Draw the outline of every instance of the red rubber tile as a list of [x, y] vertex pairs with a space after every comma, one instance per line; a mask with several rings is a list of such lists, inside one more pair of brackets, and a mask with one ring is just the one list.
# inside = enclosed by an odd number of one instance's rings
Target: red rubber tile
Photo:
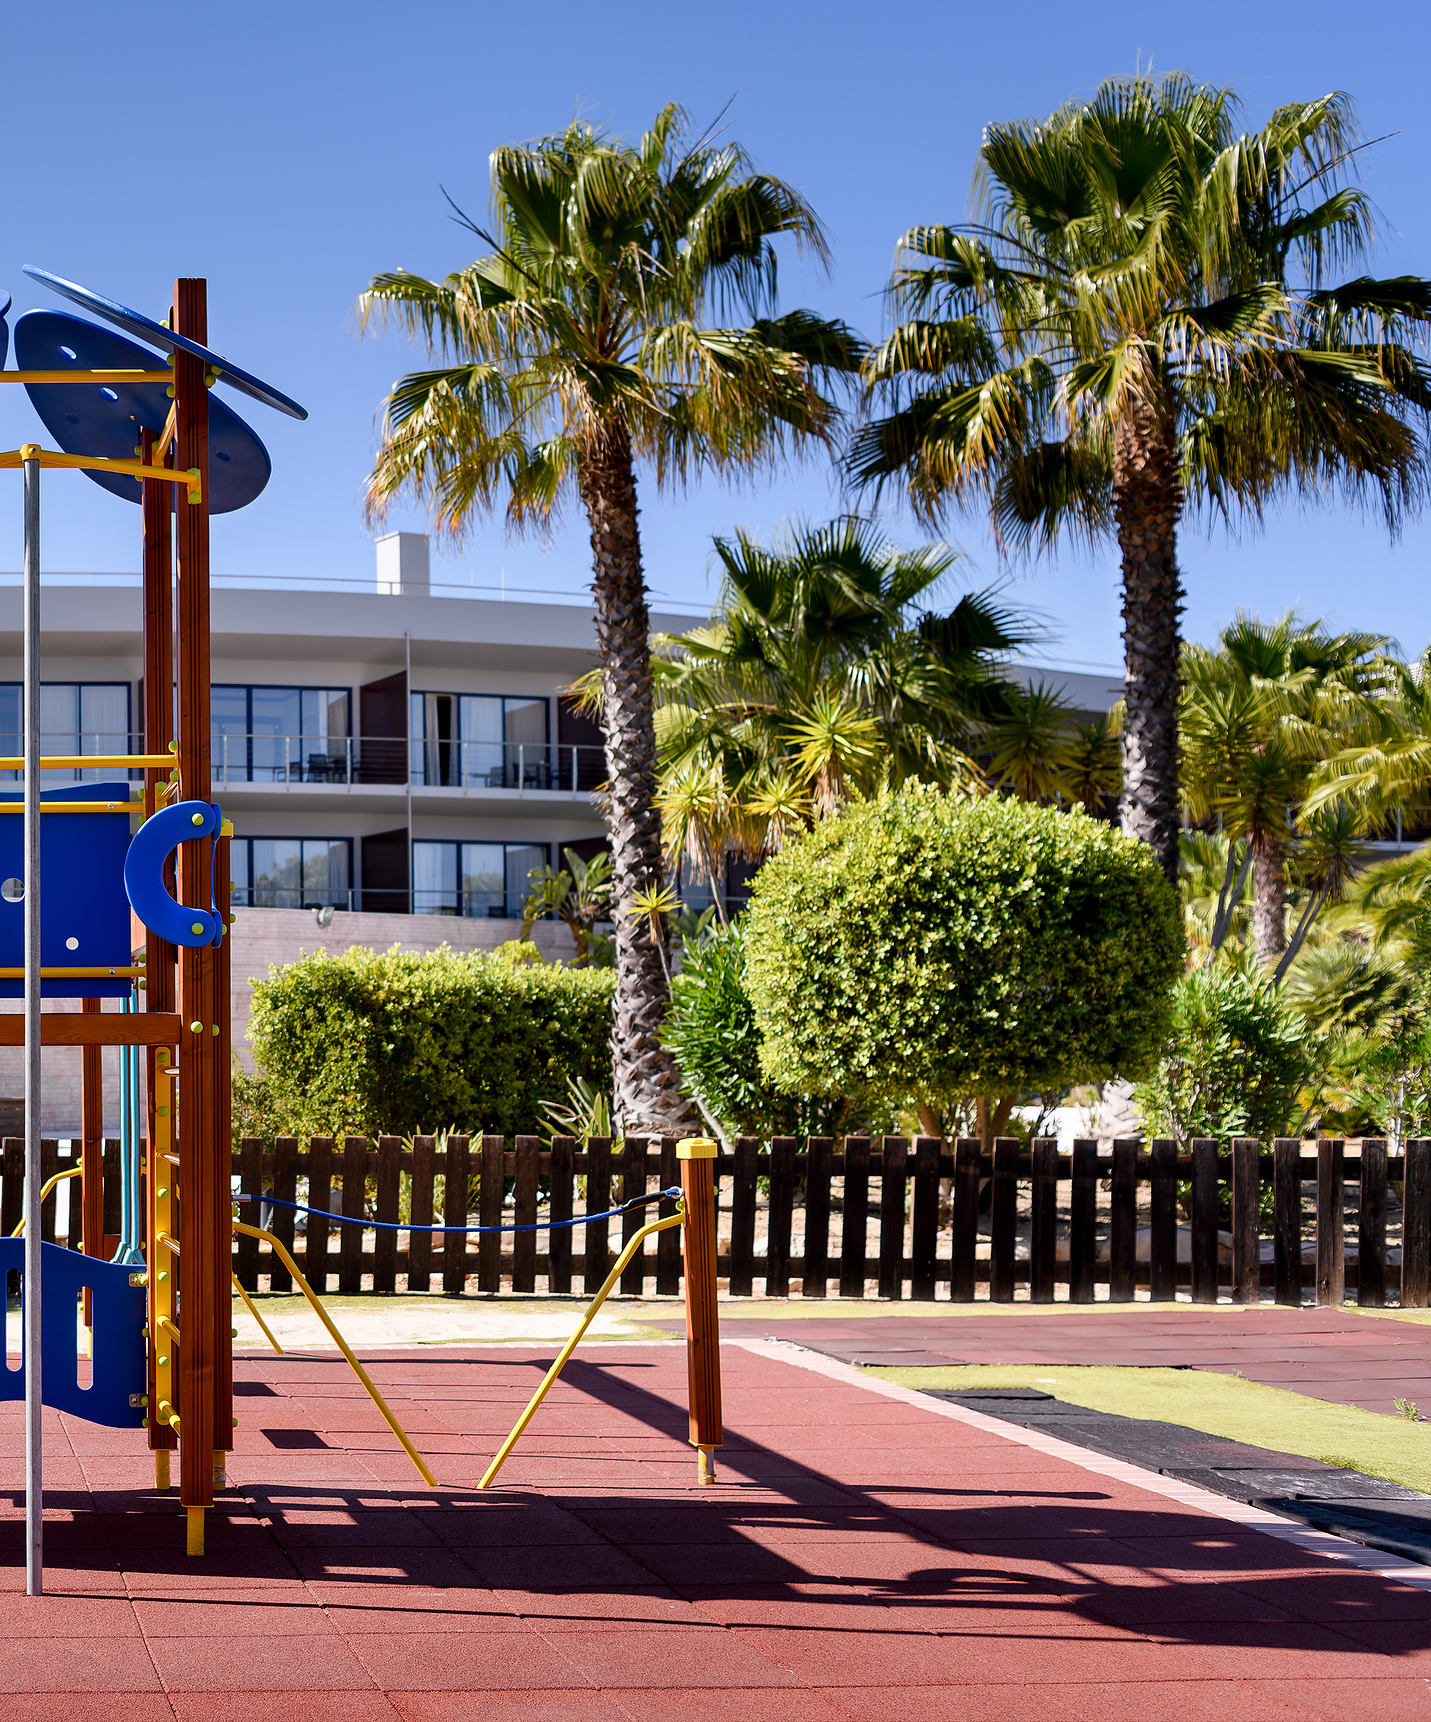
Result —
[[406, 1548], [386, 1546], [374, 1550], [365, 1557], [362, 1547], [307, 1547], [290, 1550], [291, 1572], [310, 1582], [350, 1579], [357, 1583], [413, 1584], [428, 1588], [460, 1587], [474, 1578], [457, 1553], [437, 1546], [426, 1545]]
[[0, 1693], [138, 1693], [159, 1691], [162, 1686], [144, 1641], [136, 1638], [77, 1639], [28, 1636], [10, 1637], [0, 1661]]
[[546, 1636], [569, 1631], [603, 1628], [622, 1631], [631, 1625], [708, 1624], [708, 1618], [696, 1613], [689, 1602], [664, 1587], [604, 1588], [593, 1590], [554, 1590], [504, 1589], [495, 1593], [500, 1604], [528, 1627]]
[[[842, 1716], [863, 1722], [963, 1722], [1006, 1722], [1035, 1707], [1039, 1722], [1079, 1722], [1088, 1713], [1077, 1706], [1081, 1693], [1068, 1695], [1040, 1685], [1032, 1705], [1029, 1693], [1015, 1684], [984, 1684], [972, 1677], [968, 1682], [939, 1686], [913, 1684], [893, 1689], [889, 1687], [840, 1687], [828, 1689], [824, 1694]], [[1160, 1707], [1144, 1712], [1138, 1722], [1163, 1722], [1164, 1711]]]
[[311, 1638], [332, 1634], [337, 1630], [319, 1603], [300, 1586], [295, 1585], [284, 1591], [264, 1590], [209, 1590], [200, 1595], [134, 1595], [133, 1612], [145, 1637], [197, 1637], [210, 1633], [226, 1638], [299, 1636]]
[[1362, 1679], [1376, 1681], [1406, 1674], [1400, 1657], [1368, 1648], [1342, 1629], [1300, 1622], [1265, 1623], [1249, 1622], [1201, 1626], [1190, 1623], [1174, 1633], [1165, 1630], [1163, 1643], [1177, 1643], [1181, 1652], [1192, 1656], [1202, 1665], [1228, 1677], [1262, 1680]]
[[406, 1633], [364, 1636], [353, 1645], [374, 1682], [383, 1691], [404, 1693], [420, 1691], [505, 1692], [520, 1690], [554, 1691], [591, 1688], [592, 1684], [566, 1657], [532, 1633], [497, 1632], [480, 1634], [442, 1634], [426, 1640]]
[[198, 1637], [155, 1637], [146, 1643], [167, 1691], [212, 1692], [281, 1692], [315, 1690], [371, 1689], [373, 1682], [351, 1649], [332, 1632], [321, 1636], [230, 1637], [219, 1626]]
[[23, 1572], [20, 1590], [0, 1593], [0, 1641], [16, 1635], [59, 1637], [73, 1634], [95, 1639], [141, 1637], [139, 1623], [129, 1597], [123, 1592], [68, 1594], [57, 1586], [53, 1570], [47, 1574], [47, 1593], [34, 1598], [23, 1594]]
[[625, 1690], [645, 1687], [682, 1688], [698, 1676], [701, 1688], [764, 1688], [791, 1685], [795, 1679], [782, 1665], [751, 1640], [709, 1625], [655, 1629], [629, 1628], [621, 1632], [567, 1632], [555, 1641], [563, 1654], [596, 1686], [609, 1690]]
[[[747, 1688], [620, 1690], [621, 1711], [633, 1722], [750, 1722], [757, 1717], [762, 1722], [847, 1722], [849, 1712], [825, 1695], [802, 1688], [769, 1688], [754, 1690]], [[951, 1717], [964, 1715], [962, 1709], [946, 1712]], [[917, 1722], [931, 1722], [928, 1712]]]
[[[316, 1690], [284, 1694], [281, 1711], [282, 1722], [399, 1722], [401, 1714], [388, 1697], [375, 1691]], [[170, 1697], [176, 1722], [254, 1722], [254, 1697], [252, 1692], [176, 1692]], [[122, 1722], [131, 1722], [127, 1714]]]
[[644, 1562], [642, 1549], [630, 1552], [603, 1544], [560, 1550], [541, 1548], [477, 1548], [458, 1551], [470, 1578], [494, 1589], [539, 1589], [548, 1585], [565, 1590], [580, 1587], [649, 1587], [662, 1577]]
[[173, 1722], [174, 1714], [169, 1697], [161, 1693], [116, 1690], [79, 1693], [8, 1693], [3, 1701], [6, 1722], [69, 1722], [115, 1722], [119, 1717], [125, 1722]]
[[1317, 1722], [1413, 1722], [1423, 1722], [1431, 1712], [1431, 1702], [1426, 1679], [1395, 1676], [1366, 1683], [1358, 1679], [1258, 1679], [1255, 1684], [1265, 1703], [1286, 1705], [1300, 1717], [1311, 1717]]
[[484, 1692], [477, 1711], [471, 1691], [394, 1692], [391, 1699], [404, 1722], [471, 1722], [479, 1714], [482, 1722], [630, 1722], [630, 1705], [589, 1689], [564, 1691]]

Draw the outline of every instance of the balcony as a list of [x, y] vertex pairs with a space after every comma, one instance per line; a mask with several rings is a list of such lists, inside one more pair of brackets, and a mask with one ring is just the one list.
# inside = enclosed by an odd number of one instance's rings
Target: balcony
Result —
[[409, 795], [429, 806], [480, 802], [491, 812], [534, 798], [543, 802], [585, 800], [606, 778], [603, 747], [533, 743], [410, 741], [405, 737], [346, 737], [223, 733], [212, 736], [212, 778], [215, 794], [238, 792], [240, 801], [281, 805], [296, 792], [312, 806], [331, 796], [347, 805], [389, 806]]

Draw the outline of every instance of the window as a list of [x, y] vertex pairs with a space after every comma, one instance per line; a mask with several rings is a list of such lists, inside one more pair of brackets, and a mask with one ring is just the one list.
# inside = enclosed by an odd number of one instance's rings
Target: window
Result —
[[233, 902], [244, 906], [303, 909], [333, 906], [346, 909], [354, 907], [351, 889], [351, 841], [345, 838], [236, 838], [231, 841], [230, 858]]
[[552, 761], [548, 741], [548, 702], [544, 697], [463, 695], [414, 691], [410, 696], [411, 777], [414, 784], [494, 788], [552, 788]]
[[418, 914], [519, 919], [530, 888], [527, 873], [548, 863], [550, 855], [546, 844], [414, 841], [413, 846], [413, 911]]
[[350, 693], [347, 689], [214, 685], [211, 694], [212, 767], [214, 782], [348, 782], [351, 776]]
[[[128, 683], [43, 683], [40, 690], [41, 752], [47, 755], [120, 755], [131, 752], [130, 715], [130, 687]], [[0, 754], [17, 755], [23, 752], [23, 684], [0, 684]], [[122, 778], [130, 775], [119, 768], [66, 768], [43, 773], [43, 784]], [[9, 771], [0, 774], [6, 782], [18, 779], [19, 772]]]

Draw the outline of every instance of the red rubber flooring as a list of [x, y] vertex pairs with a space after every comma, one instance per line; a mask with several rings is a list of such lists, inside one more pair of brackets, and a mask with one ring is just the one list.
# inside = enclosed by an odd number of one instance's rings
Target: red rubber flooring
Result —
[[1317, 1398], [1392, 1414], [1396, 1397], [1410, 1398], [1431, 1411], [1431, 1326], [1323, 1308], [1295, 1309], [1268, 1305], [1164, 1312], [1077, 1314], [1058, 1312], [951, 1316], [946, 1318], [884, 1316], [762, 1321], [746, 1330], [789, 1340], [842, 1361], [891, 1366], [968, 1364], [1183, 1366], [1229, 1373]]
[[470, 1487], [551, 1352], [390, 1353], [372, 1368], [440, 1477], [436, 1491], [422, 1486], [339, 1360], [298, 1356], [243, 1360], [233, 1489], [211, 1519], [208, 1557], [187, 1560], [175, 1503], [146, 1489], [152, 1466], [134, 1434], [49, 1418], [48, 1596], [23, 1597], [19, 1406], [0, 1407], [0, 1464], [6, 1466], [0, 1680], [6, 1722], [227, 1722], [392, 1722], [821, 1722], [1004, 1718], [1190, 1719], [1393, 1718], [1431, 1716], [1431, 1596], [1333, 1562], [979, 1429], [728, 1344], [724, 1355], [728, 1436], [717, 1489], [696, 1491], [684, 1420], [685, 1364], [678, 1346], [595, 1347], [552, 1395], [494, 1493]]

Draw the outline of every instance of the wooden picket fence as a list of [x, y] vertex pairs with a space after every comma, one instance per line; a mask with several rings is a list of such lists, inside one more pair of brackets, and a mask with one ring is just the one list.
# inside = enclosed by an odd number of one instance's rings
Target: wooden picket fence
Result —
[[[1363, 1305], [1427, 1306], [1431, 1283], [1431, 1139], [1408, 1141], [1393, 1155], [1385, 1141], [1194, 1141], [1184, 1153], [1171, 1141], [1118, 1141], [1109, 1156], [1084, 1140], [1062, 1155], [1053, 1141], [942, 1144], [936, 1139], [739, 1139], [717, 1159], [723, 1234], [718, 1270], [733, 1295], [941, 1298], [1008, 1302], [1025, 1285], [1033, 1302], [1052, 1302], [1061, 1282], [1073, 1302], [1092, 1302], [1101, 1283], [1112, 1301], [1130, 1301], [1140, 1285], [1161, 1301], [1186, 1287], [1196, 1302], [1255, 1301], [1269, 1285], [1277, 1302], [1299, 1304], [1310, 1285], [1318, 1303], [1339, 1304], [1350, 1289]], [[674, 1138], [625, 1141], [415, 1137], [245, 1141], [231, 1159], [236, 1186], [246, 1197], [279, 1199], [264, 1209], [267, 1226], [290, 1250], [315, 1290], [476, 1293], [590, 1293], [652, 1209], [584, 1222], [626, 1200], [680, 1183]], [[621, 1277], [623, 1293], [673, 1295], [680, 1291], [680, 1241], [671, 1229], [643, 1248]], [[295, 1229], [300, 1179], [306, 1206], [369, 1221], [454, 1227], [475, 1223], [522, 1226], [578, 1218], [575, 1227], [479, 1236], [369, 1229], [311, 1216]], [[244, 1235], [235, 1239], [234, 1268], [246, 1290], [290, 1291], [291, 1276], [266, 1244]], [[6, 1138], [0, 1187], [0, 1223], [8, 1233], [20, 1216], [23, 1145]], [[105, 1232], [118, 1231], [118, 1146], [105, 1149]], [[1388, 1191], [1401, 1198], [1401, 1263], [1388, 1263]], [[1274, 1260], [1262, 1263], [1259, 1193], [1272, 1190]], [[55, 1197], [43, 1204], [42, 1235], [54, 1242]], [[46, 1175], [73, 1163], [45, 1143]], [[78, 1247], [78, 1202], [74, 1202], [66, 1243]], [[1219, 1211], [1230, 1186], [1232, 1218], [1224, 1226]], [[764, 1212], [765, 1246], [757, 1255], [757, 1218]], [[803, 1241], [795, 1248], [796, 1211], [803, 1215]], [[252, 1222], [260, 1209], [250, 1201], [239, 1212]], [[1180, 1228], [1191, 1247], [1178, 1261]]]

